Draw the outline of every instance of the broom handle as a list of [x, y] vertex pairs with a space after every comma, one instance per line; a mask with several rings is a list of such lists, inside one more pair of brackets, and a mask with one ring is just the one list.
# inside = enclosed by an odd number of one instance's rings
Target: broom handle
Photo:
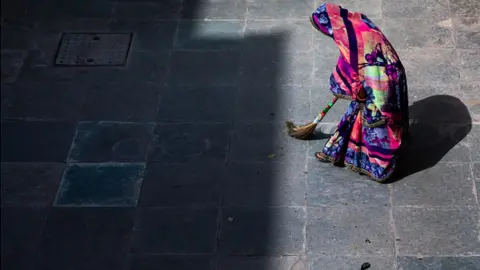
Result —
[[337, 101], [338, 99], [339, 98], [335, 96], [332, 100], [332, 101], [328, 103], [328, 104], [320, 114], [315, 118], [313, 122], [316, 124], [318, 124], [324, 117], [327, 113], [333, 106]]

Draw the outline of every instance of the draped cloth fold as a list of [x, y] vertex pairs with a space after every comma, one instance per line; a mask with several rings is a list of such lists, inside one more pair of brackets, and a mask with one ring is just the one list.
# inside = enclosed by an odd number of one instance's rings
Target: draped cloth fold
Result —
[[316, 154], [317, 158], [337, 164], [343, 164], [355, 171], [365, 174], [380, 182], [387, 180], [395, 170], [399, 154], [405, 143], [405, 138], [408, 131], [408, 107], [407, 84], [405, 70], [397, 54], [387, 39], [381, 31], [366, 15], [356, 12], [351, 12], [341, 6], [327, 2], [316, 9], [310, 19], [312, 24], [316, 29], [334, 40], [340, 52], [340, 56], [330, 78], [330, 89], [335, 96], [352, 101], [345, 114], [340, 121], [334, 133], [329, 139], [321, 152]]

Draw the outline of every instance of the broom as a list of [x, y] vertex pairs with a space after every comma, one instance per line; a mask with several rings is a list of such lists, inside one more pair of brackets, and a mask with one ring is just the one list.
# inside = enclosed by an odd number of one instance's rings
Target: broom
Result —
[[328, 104], [320, 114], [311, 122], [305, 125], [297, 126], [292, 122], [290, 121], [286, 121], [286, 123], [288, 135], [294, 138], [299, 139], [305, 139], [311, 135], [314, 134], [316, 128], [319, 122], [323, 119], [326, 114], [337, 101], [339, 99], [336, 97], [334, 97], [331, 102], [328, 103]]

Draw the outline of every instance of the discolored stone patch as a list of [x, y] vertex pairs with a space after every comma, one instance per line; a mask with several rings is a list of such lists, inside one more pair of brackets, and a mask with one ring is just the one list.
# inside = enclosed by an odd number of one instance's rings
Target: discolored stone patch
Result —
[[136, 206], [145, 167], [145, 164], [78, 164], [76, 165], [70, 165], [66, 170], [63, 176], [61, 184], [59, 188], [55, 202], [55, 206]]

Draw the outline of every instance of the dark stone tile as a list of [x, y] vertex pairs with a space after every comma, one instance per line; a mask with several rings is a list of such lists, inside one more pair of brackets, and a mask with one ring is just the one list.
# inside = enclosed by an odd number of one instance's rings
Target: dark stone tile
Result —
[[66, 169], [54, 204], [57, 206], [136, 206], [141, 186], [145, 165], [143, 164], [80, 164], [78, 165], [71, 165]]
[[68, 159], [69, 162], [138, 162], [145, 161], [148, 149], [153, 137], [154, 123], [147, 123], [100, 122], [80, 122], [75, 137]]
[[177, 29], [177, 21], [153, 21], [141, 19], [139, 20], [124, 20], [118, 19], [111, 22], [109, 28], [115, 32], [129, 32], [134, 34], [134, 38], [132, 43], [132, 47], [139, 51], [155, 52], [167, 50], [171, 49], [173, 45], [175, 33]]
[[144, 207], [167, 206], [214, 206], [219, 204], [221, 199], [221, 188], [224, 182], [230, 177], [226, 172], [225, 166], [223, 162], [194, 162], [183, 164], [173, 164], [165, 165], [153, 163], [148, 164], [144, 179], [142, 183], [142, 189], [140, 194], [139, 205]]
[[201, 160], [206, 161], [214, 160], [219, 161], [224, 161], [226, 157], [229, 141], [230, 125], [221, 123], [217, 124], [158, 124], [154, 131], [155, 139], [152, 145], [148, 161], [154, 162], [163, 162], [167, 163], [192, 161], [192, 162]]
[[[278, 45], [282, 51], [291, 52], [296, 52], [300, 51], [305, 52], [311, 52], [313, 48], [313, 41], [311, 37], [314, 33], [314, 29], [309, 20], [295, 21], [285, 21], [278, 17], [276, 17], [274, 21], [263, 21], [247, 20], [246, 23], [245, 35], [252, 37], [267, 36], [274, 36], [280, 33], [284, 34], [279, 36], [283, 38], [278, 40]], [[254, 42], [245, 42], [245, 49], [255, 51], [255, 50], [268, 51], [272, 50], [272, 46], [257, 46], [258, 44]]]
[[86, 91], [86, 100], [82, 108], [82, 119], [87, 120], [100, 120], [142, 122], [149, 122], [154, 121], [158, 110], [161, 95], [164, 91], [164, 87], [158, 84], [140, 82], [136, 83], [117, 84], [91, 85]]
[[381, 185], [377, 183], [348, 170], [331, 166], [323, 166], [331, 164], [321, 164], [316, 160], [309, 160], [309, 162], [314, 163], [313, 169], [309, 169], [307, 177], [308, 185], [307, 205], [318, 206], [362, 205], [375, 206], [389, 206], [389, 191], [387, 185]]
[[38, 254], [38, 264], [36, 269], [83, 269], [87, 270], [122, 269], [126, 263], [126, 256], [133, 224], [134, 211], [130, 208], [54, 208], [49, 215]]
[[458, 66], [451, 63], [457, 63], [457, 59], [455, 51], [450, 49], [439, 49], [437, 50], [424, 48], [420, 49], [398, 50], [400, 56], [407, 72], [409, 86], [426, 85], [426, 84], [437, 85], [445, 85], [457, 83], [459, 80], [459, 70]]
[[304, 164], [278, 163], [233, 163], [228, 166], [228, 173], [229, 177], [225, 179], [224, 190], [223, 205], [228, 206], [261, 207], [274, 206], [303, 206], [305, 201], [305, 196], [306, 190]]
[[169, 84], [176, 85], [189, 85], [218, 86], [229, 86], [236, 85], [240, 58], [240, 53], [233, 51], [173, 51], [171, 57], [169, 79]]
[[47, 211], [46, 209], [38, 208], [34, 209], [30, 208], [1, 208], [1, 232], [2, 260], [1, 264], [3, 269], [22, 270], [34, 270], [34, 265], [35, 253], [38, 247], [41, 235], [45, 222]]
[[389, 207], [379, 206], [372, 207], [344, 206], [339, 207], [324, 207], [308, 208], [307, 211], [308, 216], [307, 221], [307, 252], [311, 254], [333, 255], [337, 256], [348, 255], [363, 255], [392, 256], [394, 247], [393, 235], [390, 229], [390, 222]]
[[244, 31], [244, 21], [180, 21], [178, 32], [175, 42], [175, 47], [182, 49], [199, 49], [210, 50], [233, 49], [241, 49], [243, 43]]
[[111, 17], [113, 13], [115, 5], [114, 1], [106, 0], [71, 0], [67, 1], [57, 0], [48, 0], [48, 5], [52, 8], [48, 8], [46, 12], [46, 16], [50, 17], [59, 18], [103, 18], [107, 19]]
[[301, 0], [292, 2], [288, 0], [265, 0], [263, 1], [247, 0], [247, 13], [246, 15], [247, 19], [280, 19], [278, 18], [287, 19], [304, 19], [308, 17], [314, 10], [314, 6], [311, 0]]
[[2, 10], [1, 33], [1, 46], [2, 50], [28, 50], [33, 48], [35, 34], [37, 29], [38, 23], [34, 20], [29, 19], [25, 18], [12, 18], [4, 17], [3, 14], [4, 9], [3, 6], [3, 1], [2, 4]]
[[63, 162], [66, 158], [72, 142], [75, 131], [75, 124], [71, 123], [61, 122], [31, 121], [12, 121], [10, 122], [2, 122], [1, 131], [1, 158], [3, 162]]
[[1, 83], [0, 88], [1, 97], [0, 104], [0, 116], [1, 120], [7, 119], [8, 117], [6, 114], [9, 107], [11, 107], [12, 101], [12, 97], [14, 92], [11, 84], [5, 84]]
[[[359, 256], [361, 257], [353, 256], [349, 257], [341, 256], [322, 256], [318, 257], [312, 257], [309, 261], [310, 270], [337, 269], [360, 269], [363, 264], [368, 262], [371, 266], [368, 270], [394, 270], [394, 258], [386, 256], [379, 257], [367, 256]], [[407, 269], [413, 269], [412, 267]]]
[[172, 255], [168, 256], [156, 255], [133, 255], [130, 259], [130, 266], [129, 270], [154, 270], [163, 269], [186, 270], [214, 270], [214, 263], [212, 258], [208, 256], [176, 256]]
[[167, 89], [162, 97], [158, 113], [157, 120], [165, 122], [227, 122], [233, 120], [234, 104], [236, 95], [238, 91], [237, 87], [223, 87], [191, 86], [172, 86]]
[[267, 161], [284, 162], [290, 161], [297, 163], [305, 164], [306, 158], [306, 153], [308, 146], [307, 142], [290, 138], [285, 131], [285, 124], [269, 123], [270, 124], [262, 123], [257, 124], [237, 123], [233, 132], [230, 155], [230, 159], [234, 161], [247, 162]]
[[[150, 82], [160, 84], [165, 83], [167, 68], [168, 52], [154, 54], [138, 52], [132, 50], [129, 54], [129, 58], [125, 67], [67, 67], [52, 67], [51, 64], [46, 66], [41, 66], [29, 64], [24, 66], [18, 78], [18, 79], [27, 83], [38, 84], [40, 85], [47, 81], [54, 81], [58, 83], [68, 83], [85, 84], [85, 82], [95, 82], [96, 85], [111, 83], [112, 84], [116, 83], [120, 84], [131, 85], [135, 83], [141, 83]], [[37, 61], [36, 52], [32, 52], [27, 58], [26, 63], [31, 63]]]
[[25, 51], [12, 51], [2, 50], [1, 55], [1, 77], [2, 83], [14, 83], [17, 79], [19, 73], [23, 65], [24, 60], [27, 54]]
[[166, 253], [170, 254], [201, 253], [212, 253], [216, 242], [217, 222], [217, 214], [218, 210], [213, 208], [172, 208], [168, 209], [141, 209], [139, 215], [134, 232], [134, 237], [132, 245], [132, 251], [134, 254], [143, 253], [155, 253], [159, 254]]
[[115, 11], [113, 15], [114, 18], [123, 19], [140, 19], [148, 21], [157, 20], [165, 20], [176, 19], [180, 17], [181, 6], [182, 0], [147, 1], [124, 0], [119, 0], [117, 5], [115, 7]]
[[[455, 46], [453, 36], [453, 26], [451, 20], [446, 21], [446, 23], [439, 24], [437, 20], [421, 18], [422, 19], [391, 19], [385, 18], [383, 20], [382, 31], [393, 45], [395, 48], [405, 48], [418, 47], [422, 48], [426, 47], [433, 48], [452, 48]], [[402, 25], [402, 28], [397, 26]]]
[[86, 98], [84, 86], [75, 84], [55, 83], [44, 82], [40, 85], [35, 83], [24, 83], [20, 82], [15, 84], [11, 91], [7, 96], [8, 100], [5, 105], [3, 113], [3, 118], [23, 118], [66, 121], [79, 119], [81, 116], [81, 110]]
[[300, 257], [296, 256], [284, 256], [282, 257], [221, 257], [218, 268], [220, 270], [242, 270], [246, 269], [253, 270], [264, 270], [268, 269], [283, 270], [307, 270], [307, 264], [305, 258]]
[[[480, 74], [480, 55], [477, 50], [456, 50], [460, 69], [460, 80], [465, 83], [476, 82], [474, 81], [480, 82], [480, 78], [478, 78], [477, 74]], [[480, 94], [476, 90], [480, 88], [480, 84], [477, 84], [475, 89], [471, 89], [474, 90], [473, 94], [472, 99], [480, 97]], [[466, 89], [462, 87], [461, 91], [456, 91], [460, 93], [466, 90]]]
[[211, 20], [242, 20], [245, 18], [246, 8], [246, 0], [227, 1], [219, 0], [183, 0], [182, 18], [187, 19], [195, 19], [202, 20], [206, 19]]
[[241, 82], [246, 85], [301, 85], [308, 86], [312, 85], [312, 74], [313, 62], [311, 58], [311, 53], [304, 52], [290, 53], [279, 53], [281, 52], [274, 47], [271, 51], [265, 52], [261, 50], [256, 50], [244, 51], [241, 64], [241, 75], [240, 73]]
[[450, 5], [452, 16], [459, 17], [476, 17], [480, 16], [480, 2], [475, 0], [456, 0], [454, 1], [450, 1]]
[[2, 19], [5, 18], [26, 18], [24, 17], [33, 18], [39, 18], [44, 17], [47, 13], [48, 8], [47, 8], [49, 0], [38, 0], [40, 1], [34, 0], [4, 0], [1, 4], [1, 15]]
[[418, 173], [411, 175], [392, 185], [393, 206], [401, 206], [442, 207], [463, 206], [472, 206], [476, 205], [476, 199], [472, 192], [473, 184], [471, 173], [470, 164], [466, 163], [439, 163], [434, 167]]
[[480, 36], [479, 27], [480, 19], [475, 17], [471, 18], [460, 17], [453, 20], [455, 29], [455, 35], [456, 47], [462, 49], [469, 49], [476, 50], [480, 49]]
[[465, 270], [476, 270], [480, 269], [480, 257], [476, 256], [471, 257], [423, 257], [419, 258], [413, 257], [398, 257], [397, 261], [398, 269], [402, 270], [413, 269], [429, 269], [448, 270], [452, 269]]
[[243, 122], [283, 122], [287, 120], [307, 122], [314, 118], [310, 114], [310, 87], [306, 86], [288, 86], [266, 85], [255, 85], [245, 84], [240, 87], [235, 109], [235, 120]]
[[400, 2], [393, 0], [383, 0], [383, 17], [388, 18], [430, 18], [440, 20], [448, 18], [450, 14], [449, 7], [449, 0], [428, 0], [420, 2], [415, 0], [409, 0]]
[[234, 255], [252, 256], [273, 255], [297, 255], [303, 253], [303, 247], [304, 237], [303, 230], [305, 223], [305, 211], [301, 208], [285, 208], [228, 208], [223, 210], [222, 217], [222, 227], [220, 235], [219, 252], [223, 254]]
[[2, 163], [1, 168], [1, 196], [2, 206], [21, 207], [47, 207], [51, 205], [57, 190], [64, 167], [64, 163]]
[[397, 255], [421, 255], [426, 256], [447, 255], [451, 256], [458, 255], [466, 255], [477, 254], [480, 250], [480, 245], [478, 241], [478, 209], [452, 209], [454, 210], [441, 209], [435, 210], [431, 209], [409, 208], [400, 207], [402, 208], [394, 208], [393, 214], [396, 230], [396, 237], [401, 240], [396, 242], [398, 251]]

